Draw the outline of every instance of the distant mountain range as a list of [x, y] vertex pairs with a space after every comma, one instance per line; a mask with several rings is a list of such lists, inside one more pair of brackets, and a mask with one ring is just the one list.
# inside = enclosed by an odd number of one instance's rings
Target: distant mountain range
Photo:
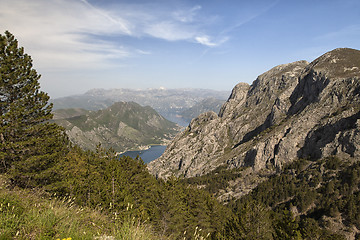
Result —
[[221, 107], [224, 103], [224, 102], [225, 101], [214, 98], [209, 98], [201, 101], [197, 103], [193, 106], [187, 109], [180, 113], [180, 115], [185, 121], [190, 123], [191, 120], [197, 117], [201, 114], [209, 111], [218, 112], [220, 111]]
[[96, 111], [92, 111], [78, 108], [60, 109], [54, 111], [54, 122], [66, 128], [66, 131], [71, 141], [85, 149], [95, 149], [99, 143], [106, 148], [112, 147], [116, 152], [123, 152], [129, 150], [136, 150], [141, 149], [151, 144], [167, 144], [181, 128], [174, 123], [169, 121], [160, 115], [153, 109], [149, 106], [143, 107], [136, 103], [132, 102], [117, 102], [107, 108]]
[[204, 89], [161, 89], [133, 90], [135, 89], [93, 89], [81, 95], [77, 95], [50, 100], [54, 105], [53, 109], [56, 110], [60, 109], [77, 108], [88, 110], [97, 110], [106, 108], [116, 102], [122, 101], [131, 102], [135, 102], [143, 106], [149, 106], [155, 109], [160, 114], [169, 120], [174, 122], [182, 126], [187, 126], [192, 118], [202, 112], [211, 111], [219, 112], [221, 103], [224, 103], [227, 99], [231, 91], [219, 91]]

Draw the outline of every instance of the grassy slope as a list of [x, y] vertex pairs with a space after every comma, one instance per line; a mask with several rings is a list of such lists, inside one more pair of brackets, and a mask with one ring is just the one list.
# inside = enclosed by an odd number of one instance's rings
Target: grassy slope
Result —
[[93, 239], [100, 236], [114, 236], [114, 239], [164, 239], [164, 237], [154, 235], [148, 225], [140, 223], [134, 218], [130, 216], [123, 223], [104, 214], [99, 211], [74, 205], [72, 199], [66, 198], [61, 199], [54, 197], [44, 197], [44, 193], [14, 189], [10, 190], [6, 187], [5, 176], [0, 176], [0, 239], [55, 239], [59, 238], [84, 239]]

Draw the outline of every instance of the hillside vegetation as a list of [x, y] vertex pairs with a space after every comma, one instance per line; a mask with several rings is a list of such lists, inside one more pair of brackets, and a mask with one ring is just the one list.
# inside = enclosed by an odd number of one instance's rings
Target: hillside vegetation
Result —
[[[227, 222], [224, 226], [224, 239], [360, 239], [360, 219], [359, 215], [360, 209], [360, 162], [354, 162], [344, 161], [336, 157], [329, 157], [315, 161], [300, 159], [290, 164], [276, 174], [263, 181], [248, 194], [241, 197], [237, 200], [233, 199], [227, 202], [227, 206], [232, 209], [234, 215]], [[188, 183], [194, 186], [201, 186], [216, 195], [221, 196], [222, 192], [231, 190], [231, 182], [242, 176], [246, 176], [246, 169], [228, 170], [220, 168], [211, 173], [200, 177], [184, 179]]]
[[9, 190], [9, 185], [5, 182], [6, 176], [0, 176], [0, 209], [1, 213], [0, 218], [0, 239], [7, 239], [83, 239], [105, 239], [110, 236], [116, 239], [135, 239], [139, 240], [146, 239], [168, 239], [164, 236], [156, 235], [149, 225], [141, 222], [133, 218], [129, 211], [128, 216], [122, 221], [101, 211], [86, 207], [76, 205], [71, 197], [66, 196], [62, 197], [52, 195], [40, 190], [24, 190], [16, 188]]

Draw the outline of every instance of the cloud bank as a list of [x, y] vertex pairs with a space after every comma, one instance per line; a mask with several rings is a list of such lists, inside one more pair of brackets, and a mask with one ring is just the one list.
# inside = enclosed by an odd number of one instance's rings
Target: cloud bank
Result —
[[150, 38], [168, 41], [184, 41], [209, 47], [216, 47], [227, 41], [227, 36], [217, 41], [211, 41], [212, 37], [206, 34], [207, 27], [201, 14], [202, 7], [198, 5], [174, 9], [162, 8], [155, 3], [150, 6], [125, 3], [109, 6], [95, 6], [90, 1], [82, 0], [0, 0], [1, 7], [0, 12], [1, 31], [9, 30], [19, 39], [20, 45], [25, 46], [26, 50], [34, 59], [35, 63], [43, 69], [59, 71], [72, 69], [105, 68], [113, 65], [116, 59], [130, 58], [145, 54], [151, 54], [151, 50], [139, 48], [133, 45], [122, 43], [121, 39], [125, 37], [136, 38]]

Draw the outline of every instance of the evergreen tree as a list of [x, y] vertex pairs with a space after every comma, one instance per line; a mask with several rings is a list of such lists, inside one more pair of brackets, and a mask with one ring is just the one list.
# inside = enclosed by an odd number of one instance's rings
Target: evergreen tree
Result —
[[228, 220], [224, 227], [224, 239], [242, 239], [246, 240], [265, 239], [273, 239], [272, 237], [273, 229], [271, 215], [271, 210], [269, 209], [261, 203], [249, 198], [242, 202], [238, 202], [238, 204], [235, 208], [236, 216], [235, 216]]
[[274, 238], [276, 239], [283, 240], [281, 239], [288, 240], [301, 240], [302, 238], [298, 221], [295, 217], [293, 217], [291, 212], [287, 210], [283, 210], [285, 211], [278, 217], [276, 224], [275, 222], [275, 231]]
[[33, 68], [31, 57], [24, 53], [23, 47], [18, 47], [18, 42], [10, 32], [6, 31], [4, 36], [0, 34], [0, 162], [0, 171], [11, 173], [13, 182], [18, 185], [24, 187], [33, 187], [37, 185], [41, 185], [48, 184], [56, 180], [56, 173], [51, 170], [59, 156], [65, 153], [68, 145], [68, 141], [62, 128], [54, 124], [48, 122], [52, 117], [51, 111], [53, 105], [48, 103], [49, 96], [40, 90], [39, 80], [40, 76]]

